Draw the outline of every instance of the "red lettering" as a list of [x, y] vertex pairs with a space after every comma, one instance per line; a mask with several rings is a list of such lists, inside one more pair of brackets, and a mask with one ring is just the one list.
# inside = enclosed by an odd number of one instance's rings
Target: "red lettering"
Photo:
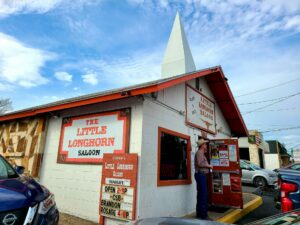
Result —
[[68, 146], [69, 148], [80, 147], [89, 147], [98, 146], [96, 147], [103, 146], [114, 146], [114, 142], [115, 138], [114, 137], [110, 137], [108, 138], [104, 138], [86, 139], [79, 139], [69, 140], [68, 142]]
[[91, 120], [86, 120], [86, 125], [90, 125], [99, 124], [99, 123], [98, 119], [89, 119]]
[[93, 127], [89, 127], [77, 128], [77, 132], [76, 135], [78, 136], [91, 135], [95, 135], [106, 134], [107, 132], [107, 126], [95, 126]]

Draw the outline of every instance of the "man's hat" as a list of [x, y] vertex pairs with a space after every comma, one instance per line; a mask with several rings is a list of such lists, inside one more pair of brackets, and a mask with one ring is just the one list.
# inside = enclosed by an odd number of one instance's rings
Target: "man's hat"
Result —
[[202, 138], [197, 141], [197, 145], [200, 147], [202, 144], [210, 142]]

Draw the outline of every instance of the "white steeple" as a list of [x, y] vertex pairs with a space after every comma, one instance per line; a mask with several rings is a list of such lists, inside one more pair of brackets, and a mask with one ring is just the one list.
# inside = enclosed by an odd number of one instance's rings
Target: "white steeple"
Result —
[[162, 65], [161, 74], [162, 78], [170, 77], [173, 76], [183, 74], [190, 72], [197, 70], [196, 69], [189, 45], [187, 41], [185, 33], [180, 18], [179, 13], [177, 12], [173, 26], [167, 46], [164, 57]]

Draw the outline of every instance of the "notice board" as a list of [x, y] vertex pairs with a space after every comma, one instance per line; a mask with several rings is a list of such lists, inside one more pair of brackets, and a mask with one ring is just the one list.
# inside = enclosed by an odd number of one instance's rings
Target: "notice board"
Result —
[[100, 216], [100, 224], [104, 224], [104, 217], [107, 217], [121, 220], [130, 221], [135, 219], [136, 205], [136, 186], [137, 182], [138, 160], [138, 154], [132, 154], [126, 153], [124, 154], [104, 154], [103, 158], [102, 179], [101, 183], [100, 202], [99, 210]]

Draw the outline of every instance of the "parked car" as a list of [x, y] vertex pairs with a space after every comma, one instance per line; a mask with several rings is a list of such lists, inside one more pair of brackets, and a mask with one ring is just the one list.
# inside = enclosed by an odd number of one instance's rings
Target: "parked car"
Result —
[[59, 213], [55, 202], [54, 195], [46, 188], [31, 178], [21, 175], [24, 171], [24, 167], [19, 167], [13, 168], [0, 154], [0, 224], [7, 225], [53, 225], [58, 225]]
[[126, 223], [126, 225], [227, 225], [227, 224], [219, 222], [213, 221], [204, 220], [194, 219], [183, 218], [167, 217], [160, 217], [156, 218], [152, 218], [140, 219], [136, 221]]
[[[291, 164], [285, 167], [281, 168], [282, 169], [289, 169], [296, 170], [300, 171], [300, 163], [294, 163], [292, 164]], [[274, 173], [275, 171], [277, 173], [280, 169], [279, 167], [278, 169], [274, 169]]]
[[277, 173], [273, 171], [265, 169], [260, 168], [259, 166], [249, 161], [245, 160], [240, 160], [240, 166], [242, 170], [242, 182], [244, 183], [248, 183], [253, 184], [258, 187], [264, 187], [268, 185], [275, 185], [277, 182]]
[[277, 193], [275, 196], [276, 207], [280, 209], [284, 212], [299, 208], [300, 208], [300, 171], [291, 169], [279, 169], [278, 172], [278, 180]]
[[268, 217], [248, 224], [246, 225], [264, 225], [268, 224], [269, 225], [285, 225], [300, 224], [300, 209], [296, 209], [298, 210], [291, 211], [284, 213], [277, 214], [273, 216]]
[[294, 163], [290, 165], [286, 167], [284, 168], [286, 169], [291, 169], [300, 171], [300, 163]]
[[[136, 221], [126, 223], [126, 225], [180, 225], [224, 225], [226, 224], [215, 221], [211, 221], [194, 219], [181, 218], [165, 217], [157, 217], [159, 218], [154, 218], [140, 219]], [[300, 224], [300, 209], [296, 209], [298, 210], [290, 211], [285, 213], [281, 213], [259, 220], [249, 223], [245, 224], [248, 225], [285, 225]]]

